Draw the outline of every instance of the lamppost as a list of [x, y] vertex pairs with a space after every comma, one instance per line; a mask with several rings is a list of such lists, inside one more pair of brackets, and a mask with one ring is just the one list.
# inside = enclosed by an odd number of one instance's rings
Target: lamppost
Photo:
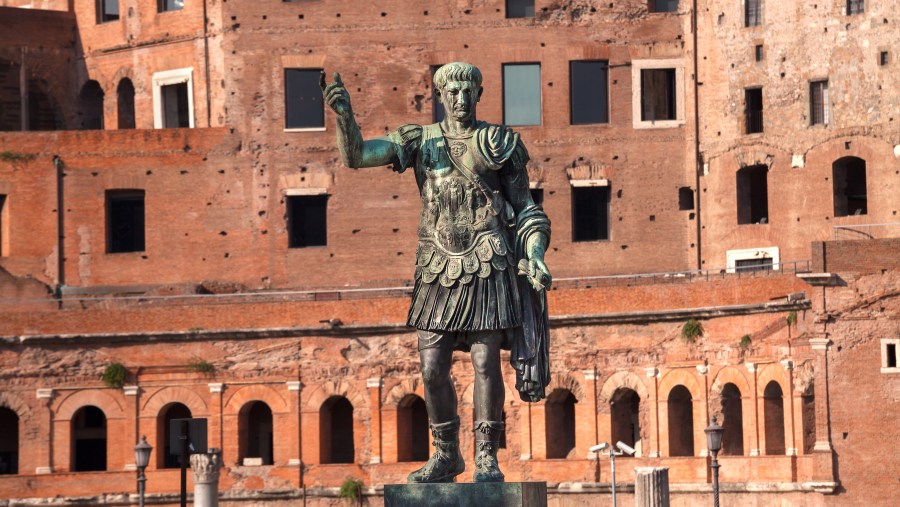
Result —
[[135, 461], [138, 472], [138, 479], [139, 507], [144, 507], [144, 499], [146, 478], [144, 472], [149, 463], [150, 457], [153, 447], [147, 443], [146, 436], [142, 436], [140, 443], [135, 446]]
[[707, 438], [708, 448], [712, 458], [712, 462], [710, 466], [713, 471], [714, 506], [719, 507], [719, 494], [718, 473], [719, 465], [717, 459], [717, 454], [721, 449], [722, 439], [724, 428], [717, 423], [717, 417], [713, 415], [711, 424], [704, 430]]

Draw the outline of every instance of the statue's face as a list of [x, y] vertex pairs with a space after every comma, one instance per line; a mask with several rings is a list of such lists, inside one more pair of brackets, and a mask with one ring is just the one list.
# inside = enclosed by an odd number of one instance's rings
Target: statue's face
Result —
[[465, 121], [475, 117], [475, 113], [476, 105], [480, 98], [483, 89], [474, 82], [466, 81], [449, 81], [440, 92], [440, 101], [444, 108], [447, 115], [458, 121]]

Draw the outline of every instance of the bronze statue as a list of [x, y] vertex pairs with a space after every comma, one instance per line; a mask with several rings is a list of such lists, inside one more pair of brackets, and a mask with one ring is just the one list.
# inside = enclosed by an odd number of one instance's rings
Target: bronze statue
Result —
[[532, 202], [527, 173], [528, 154], [517, 133], [507, 128], [476, 120], [476, 106], [483, 92], [481, 72], [473, 65], [456, 62], [442, 66], [434, 75], [434, 89], [447, 113], [442, 122], [429, 125], [405, 125], [383, 137], [364, 141], [353, 116], [349, 95], [338, 73], [326, 87], [324, 73], [321, 82], [326, 103], [337, 113], [337, 143], [345, 166], [352, 168], [392, 165], [397, 173], [413, 168], [422, 201], [422, 212], [419, 220], [414, 289], [407, 323], [417, 330], [426, 404], [436, 450], [425, 465], [407, 478], [411, 482], [450, 482], [466, 468], [459, 450], [459, 422], [456, 393], [450, 377], [452, 350], [470, 351], [475, 373], [475, 427], [477, 450], [474, 482], [503, 482], [496, 456], [500, 435], [506, 429], [502, 417], [504, 390], [500, 367], [500, 348], [511, 349], [511, 362], [517, 373], [516, 387], [524, 401], [540, 401], [549, 380], [549, 351], [545, 289], [550, 288], [551, 276], [543, 260], [550, 238], [550, 222], [541, 207]]

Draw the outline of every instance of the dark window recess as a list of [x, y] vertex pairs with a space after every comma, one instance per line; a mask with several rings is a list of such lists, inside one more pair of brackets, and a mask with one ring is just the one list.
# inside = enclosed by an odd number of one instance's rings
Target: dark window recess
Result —
[[669, 456], [694, 456], [694, 449], [693, 406], [692, 396], [689, 390], [681, 385], [677, 385], [670, 392], [668, 396], [668, 420]]
[[757, 165], [743, 168], [736, 172], [737, 207], [738, 224], [763, 224], [768, 222], [768, 201], [767, 178], [768, 168], [764, 165]]
[[784, 420], [784, 402], [783, 391], [780, 385], [775, 381], [770, 381], [764, 389], [763, 409], [763, 413], [765, 444], [765, 455], [769, 455], [784, 456], [786, 452]]
[[79, 114], [81, 117], [81, 125], [83, 130], [98, 130], [104, 128], [104, 116], [103, 112], [104, 92], [97, 81], [89, 80], [82, 88], [79, 98]]
[[879, 64], [883, 66], [887, 65], [889, 62], [889, 55], [888, 51], [881, 51], [879, 57]]
[[71, 468], [74, 472], [89, 471], [105, 471], [107, 466], [107, 431], [105, 414], [99, 408], [92, 406], [85, 406], [77, 411], [71, 422], [72, 426], [71, 433], [73, 454]]
[[834, 216], [867, 215], [867, 207], [866, 160], [856, 157], [844, 157], [833, 163], [832, 175], [834, 202]]
[[745, 0], [745, 27], [759, 26], [761, 24], [762, 12], [761, 0]]
[[7, 232], [8, 223], [8, 219], [6, 213], [6, 195], [0, 194], [0, 257], [8, 255], [4, 243], [5, 236]]
[[544, 197], [544, 192], [542, 188], [531, 188], [530, 192], [533, 202], [537, 205], [542, 206]]
[[721, 413], [723, 417], [722, 425], [725, 429], [723, 433], [722, 446], [722, 454], [730, 456], [739, 456], [744, 454], [743, 437], [743, 422], [742, 403], [741, 392], [734, 383], [727, 383], [722, 390], [721, 395]]
[[96, 0], [97, 19], [97, 23], [103, 23], [111, 21], [115, 21], [119, 19], [119, 9], [118, 0]]
[[127, 78], [123, 78], [120, 82], [117, 89], [118, 125], [118, 129], [135, 129], [135, 91], [131, 80]]
[[745, 128], [747, 134], [758, 133], [763, 132], [763, 96], [761, 88], [745, 89], [745, 115], [746, 123]]
[[145, 250], [145, 207], [144, 202], [145, 194], [143, 190], [112, 190], [106, 192], [107, 236], [107, 253], [141, 252]]
[[186, 128], [190, 127], [190, 114], [188, 96], [188, 82], [174, 84], [161, 86], [161, 92], [163, 111], [163, 128]]
[[865, 4], [864, 0], [847, 0], [847, 15], [859, 14], [863, 13], [865, 9]]
[[565, 459], [575, 446], [575, 405], [578, 401], [568, 389], [555, 389], [547, 398], [545, 406], [546, 459]]
[[241, 458], [261, 458], [263, 465], [272, 465], [274, 461], [274, 436], [273, 415], [269, 406], [261, 401], [253, 401], [241, 409], [240, 418], [244, 424], [240, 436], [246, 439], [246, 445], [242, 447]]
[[609, 187], [572, 187], [573, 220], [573, 241], [586, 241], [609, 240], [609, 221], [610, 191]]
[[[174, 419], [188, 419], [192, 418], [192, 414], [189, 408], [183, 404], [175, 402], [168, 405], [161, 413], [159, 422], [158, 433], [161, 438], [156, 441], [163, 444], [163, 448], [160, 453], [158, 465], [161, 468], [180, 468], [180, 455], [176, 452], [174, 455], [170, 446], [171, 428], [170, 422]], [[185, 466], [189, 466], [188, 462]]]
[[18, 474], [19, 434], [19, 417], [14, 411], [6, 407], [0, 407], [0, 475], [5, 475]]
[[353, 406], [346, 398], [339, 396], [334, 396], [325, 401], [320, 410], [319, 440], [320, 444], [320, 463], [325, 464], [342, 463], [349, 464], [354, 462], [355, 456], [353, 422]]
[[756, 258], [754, 259], [744, 259], [735, 261], [735, 271], [740, 273], [756, 271], [765, 271], [773, 269], [773, 258]]
[[285, 69], [285, 128], [319, 128], [324, 127], [324, 103], [321, 88], [319, 83], [322, 69]]
[[672, 12], [676, 12], [678, 8], [678, 0], [648, 0], [648, 8], [649, 12], [654, 13]]
[[828, 110], [828, 80], [816, 81], [810, 83], [810, 125], [816, 125], [820, 124], [825, 125], [829, 123]]
[[521, 18], [534, 17], [535, 13], [535, 0], [506, 0], [506, 18]]
[[764, 58], [764, 52], [763, 45], [760, 44], [755, 46], [754, 51], [755, 55], [755, 59], [757, 62], [761, 62]]
[[174, 11], [183, 9], [184, 5], [184, 0], [158, 0], [158, 11], [163, 12]]
[[641, 69], [641, 121], [647, 121], [676, 120], [676, 69]]
[[678, 194], [679, 210], [683, 211], [692, 210], [694, 209], [694, 194], [692, 188], [688, 187], [680, 187], [678, 190]]
[[895, 368], [898, 366], [897, 357], [897, 348], [896, 344], [886, 344], [886, 368]]
[[424, 461], [429, 458], [429, 424], [426, 406], [423, 399], [415, 395], [406, 395], [397, 406], [397, 450], [399, 462]]
[[570, 66], [570, 100], [571, 124], [604, 124], [609, 122], [608, 61], [571, 61]]
[[[438, 123], [444, 120], [445, 112], [443, 105], [440, 101], [439, 92], [433, 88], [432, 93], [432, 119], [434, 123]], [[434, 65], [430, 67], [430, 72], [432, 80], [432, 88], [433, 86], [433, 79], [435, 74], [442, 65]]]
[[296, 248], [316, 246], [325, 246], [327, 242], [327, 195], [315, 195], [313, 196], [288, 196], [287, 201], [289, 248]]

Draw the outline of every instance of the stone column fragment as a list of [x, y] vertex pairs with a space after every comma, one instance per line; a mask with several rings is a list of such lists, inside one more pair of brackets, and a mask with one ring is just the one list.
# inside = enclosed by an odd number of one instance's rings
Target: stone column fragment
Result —
[[662, 467], [635, 467], [635, 507], [669, 507], [669, 491], [668, 468]]
[[222, 454], [220, 449], [213, 448], [204, 454], [192, 454], [190, 457], [191, 468], [193, 472], [194, 480], [194, 507], [218, 507], [218, 485], [221, 466], [222, 468]]

